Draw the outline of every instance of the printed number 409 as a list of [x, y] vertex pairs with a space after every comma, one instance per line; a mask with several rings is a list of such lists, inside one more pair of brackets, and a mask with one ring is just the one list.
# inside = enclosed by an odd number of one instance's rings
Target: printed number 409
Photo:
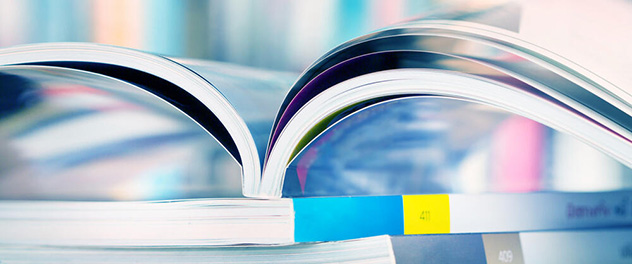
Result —
[[511, 250], [503, 250], [499, 252], [498, 260], [501, 262], [506, 263], [511, 263], [513, 260], [513, 254]]

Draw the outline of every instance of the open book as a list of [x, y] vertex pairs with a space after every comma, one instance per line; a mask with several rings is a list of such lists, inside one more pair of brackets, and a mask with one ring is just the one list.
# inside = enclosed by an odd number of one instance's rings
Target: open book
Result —
[[[5, 119], [21, 120], [3, 130], [4, 140], [21, 149], [15, 154], [59, 165], [80, 163], [85, 154], [70, 154], [54, 149], [66, 147], [78, 152], [81, 144], [97, 144], [91, 139], [80, 139], [74, 143], [55, 142], [54, 138], [71, 131], [81, 134], [81, 127], [67, 127], [67, 131], [43, 131], [30, 141], [15, 136], [68, 121], [70, 117], [51, 114], [51, 109], [37, 106], [44, 101], [81, 107], [89, 105], [91, 111], [106, 111], [112, 107], [128, 109], [143, 108], [159, 116], [185, 116], [211, 134], [240, 167], [243, 195], [250, 197], [298, 196], [306, 192], [307, 168], [311, 160], [354, 147], [348, 154], [367, 163], [380, 164], [381, 160], [370, 155], [371, 151], [383, 150], [395, 161], [408, 154], [400, 149], [410, 143], [402, 135], [392, 136], [387, 131], [405, 131], [416, 124], [427, 136], [450, 135], [431, 142], [445, 142], [439, 147], [461, 150], [470, 148], [508, 116], [522, 116], [567, 134], [605, 153], [625, 166], [632, 166], [632, 95], [574, 63], [520, 39], [517, 34], [500, 28], [465, 21], [423, 20], [390, 27], [347, 42], [325, 54], [297, 78], [292, 74], [264, 71], [219, 63], [163, 57], [138, 51], [104, 45], [67, 43], [28, 45], [0, 50], [0, 77], [7, 98], [16, 104], [4, 106]], [[151, 123], [152, 117], [138, 115], [133, 123], [150, 131], [171, 131], [169, 135], [146, 137], [139, 141], [118, 141], [120, 149], [131, 150], [158, 140], [186, 137], [196, 133], [180, 124], [159, 122]], [[427, 109], [407, 121], [371, 123], [366, 120], [392, 120], [385, 111], [406, 111], [412, 104]], [[333, 151], [317, 153], [322, 141], [335, 139], [345, 132], [349, 143]], [[103, 131], [103, 138], [115, 138], [114, 132], [126, 129], [112, 125], [112, 131]], [[0, 167], [7, 176], [17, 169], [8, 163]], [[60, 98], [58, 94], [90, 94], [90, 97]], [[35, 110], [21, 116], [12, 114], [26, 108]], [[119, 117], [109, 116], [97, 121], [106, 124]], [[100, 149], [91, 155], [98, 157], [112, 149]], [[288, 170], [300, 155], [305, 161]], [[114, 102], [97, 96], [104, 94], [118, 99]], [[463, 125], [455, 129], [445, 129], [458, 124]], [[19, 175], [32, 173], [17, 170]], [[433, 160], [431, 152], [426, 160]]]
[[[22, 46], [0, 50], [2, 87], [23, 87], [13, 94], [18, 109], [35, 107], [42, 97], [66, 93], [111, 94], [131, 108], [141, 106], [163, 116], [187, 116], [215, 138], [230, 156], [240, 165], [243, 195], [251, 197], [281, 197], [284, 188], [294, 188], [289, 194], [305, 192], [305, 161], [292, 170], [293, 178], [286, 177], [288, 166], [300, 155], [308, 162], [316, 156], [325, 156], [335, 152], [304, 151], [308, 145], [319, 145], [318, 139], [331, 139], [344, 132], [356, 141], [336, 150], [363, 145], [367, 151], [358, 148], [348, 153], [356, 159], [364, 157], [365, 162], [381, 162], [368, 154], [377, 149], [387, 152], [396, 144], [409, 144], [366, 122], [375, 113], [383, 119], [392, 121], [384, 111], [416, 105], [429, 109], [408, 121], [385, 123], [394, 131], [405, 130], [419, 121], [427, 136], [450, 133], [444, 148], [461, 148], [464, 143], [486, 135], [509, 115], [525, 117], [573, 136], [627, 166], [632, 166], [632, 95], [575, 64], [524, 41], [511, 32], [498, 28], [460, 21], [426, 20], [391, 27], [345, 43], [324, 55], [296, 79], [292, 74], [263, 71], [220, 63], [168, 58], [133, 50], [102, 45], [68, 43]], [[67, 121], [67, 117], [40, 117], [51, 112], [40, 108], [34, 118], [30, 115], [13, 118], [30, 123], [31, 130]], [[37, 159], [47, 159], [40, 152], [56, 153], [53, 144], [35, 140], [21, 144]], [[448, 132], [442, 126], [463, 124], [477, 116], [476, 123]], [[164, 126], [152, 127], [151, 117], [139, 116], [137, 122], [147, 122], [148, 130], [165, 129]], [[173, 129], [168, 123], [166, 129], [181, 137], [194, 132]], [[87, 98], [101, 108], [113, 107], [101, 99]], [[73, 84], [76, 89], [55, 89], [58, 83]], [[15, 130], [9, 130], [6, 141], [13, 142]], [[39, 137], [55, 137], [61, 135], [48, 131]], [[390, 139], [390, 145], [367, 147]], [[381, 134], [381, 141], [375, 141], [371, 134]], [[400, 149], [391, 156], [406, 155]], [[348, 128], [363, 127], [365, 132]], [[73, 158], [60, 159], [72, 163]], [[121, 141], [121, 148], [130, 147]], [[66, 147], [73, 144], [59, 143]]]

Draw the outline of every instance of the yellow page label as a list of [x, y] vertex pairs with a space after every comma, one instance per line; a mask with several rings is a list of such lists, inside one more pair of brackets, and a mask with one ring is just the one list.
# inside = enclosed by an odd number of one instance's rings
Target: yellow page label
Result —
[[404, 214], [404, 234], [427, 234], [450, 233], [450, 217], [449, 196], [446, 194], [442, 194], [438, 195], [402, 195]]

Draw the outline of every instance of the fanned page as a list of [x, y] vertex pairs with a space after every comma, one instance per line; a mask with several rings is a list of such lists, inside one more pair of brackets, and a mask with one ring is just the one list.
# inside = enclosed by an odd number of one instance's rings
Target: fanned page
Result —
[[265, 70], [225, 63], [186, 59], [174, 59], [207, 80], [228, 99], [239, 115], [245, 121], [257, 147], [257, 151], [261, 157], [259, 166], [263, 166], [263, 159], [274, 119], [284, 98], [292, 84], [297, 79], [297, 74]]
[[201, 126], [178, 109], [134, 84], [98, 74], [73, 69], [47, 66], [22, 65], [1, 67], [0, 71], [3, 99], [13, 102], [2, 106], [2, 117], [0, 121], [0, 154], [0, 195], [3, 199], [86, 200], [145, 200], [225, 196], [232, 197], [241, 195], [240, 167], [226, 150]]
[[425, 96], [387, 101], [376, 105], [334, 123], [332, 127], [315, 138], [302, 153], [298, 154], [288, 167], [283, 185], [283, 195], [291, 197], [311, 196], [412, 194], [421, 193], [519, 192], [540, 191], [581, 191], [614, 190], [630, 186], [629, 177], [631, 170], [613, 158], [569, 135], [527, 118], [480, 103], [450, 98]]
[[[155, 185], [159, 187], [144, 187], [149, 190], [134, 197], [120, 199], [153, 199], [236, 196], [235, 183], [241, 182], [241, 192], [252, 196], [257, 191], [265, 148], [275, 114], [283, 97], [295, 79], [295, 74], [262, 70], [222, 63], [167, 58], [127, 49], [96, 44], [58, 43], [26, 46], [3, 50], [0, 54], [0, 61], [8, 65], [2, 78], [3, 86], [14, 86], [7, 99], [34, 101], [13, 105], [9, 111], [15, 118], [5, 120], [3, 127], [13, 127], [14, 122], [33, 122], [28, 126], [37, 137], [19, 130], [8, 131], [6, 136], [8, 144], [25, 140], [28, 149], [17, 148], [17, 153], [34, 152], [30, 154], [16, 156], [17, 165], [5, 170], [8, 175], [23, 175], [25, 168], [33, 166], [49, 175], [79, 174], [71, 171], [85, 167], [82, 171], [97, 170], [103, 179], [108, 173], [106, 164], [116, 159], [123, 161], [133, 152], [149, 151], [154, 146], [168, 145], [176, 149], [168, 128], [143, 134], [134, 130], [150, 129], [151, 119], [145, 127], [140, 122], [124, 118], [114, 122], [93, 126], [112, 112], [125, 115], [115, 107], [110, 111], [102, 111], [98, 106], [90, 107], [87, 103], [79, 104], [83, 100], [106, 100], [141, 108], [140, 112], [147, 112], [154, 116], [165, 115], [165, 110], [156, 108], [170, 109], [175, 113], [165, 118], [196, 124], [214, 138], [206, 137], [207, 143], [199, 145], [199, 149], [191, 149], [187, 155], [196, 156], [173, 164], [171, 168], [161, 168], [160, 163], [127, 173], [122, 181], [110, 184], [126, 184], [130, 186]], [[87, 185], [80, 184], [78, 192], [86, 194], [84, 198], [80, 195], [68, 194], [72, 199], [107, 199], [119, 194], [99, 194], [86, 190]], [[66, 149], [61, 144], [41, 147], [57, 149], [44, 154], [35, 145], [39, 142], [53, 141], [59, 136], [70, 143]], [[158, 188], [170, 189], [173, 184], [198, 185], [191, 191], [165, 191], [161, 197], [150, 195]], [[62, 111], [64, 119], [30, 110], [43, 106]], [[61, 105], [51, 93], [58, 87], [68, 92]], [[17, 181], [34, 188], [41, 184], [35, 177], [26, 177]], [[109, 86], [119, 87], [120, 91], [131, 90], [126, 98], [108, 91]], [[85, 159], [72, 158], [81, 151], [95, 152], [94, 157]], [[50, 162], [43, 165], [40, 159], [73, 160], [67, 164]], [[116, 137], [103, 133], [105, 127], [112, 127], [110, 134], [118, 133]], [[54, 198], [53, 191], [42, 192], [42, 197]], [[128, 143], [143, 142], [143, 147], [130, 147]], [[158, 171], [169, 169], [173, 171], [160, 177]], [[45, 182], [61, 182], [51, 175]], [[63, 89], [67, 86], [87, 87], [85, 89]], [[232, 165], [221, 148], [235, 160]], [[102, 150], [115, 148], [111, 144], [121, 145], [116, 151]], [[61, 131], [62, 135], [49, 133], [50, 129]], [[63, 169], [49, 169], [50, 163]], [[153, 134], [166, 134], [157, 140]], [[75, 132], [90, 136], [75, 137]], [[79, 124], [80, 132], [70, 125]], [[202, 147], [219, 143], [219, 147]], [[235, 165], [241, 166], [241, 172], [235, 170]], [[152, 106], [139, 105], [139, 101]], [[135, 99], [136, 93], [144, 96]], [[19, 195], [14, 198], [29, 198]], [[66, 179], [73, 181], [74, 175]], [[30, 97], [20, 98], [27, 93]]]
[[[60, 43], [26, 46], [3, 50], [0, 54], [1, 63], [13, 65], [3, 67], [2, 84], [9, 100], [15, 100], [14, 105], [9, 105], [2, 125], [4, 140], [16, 155], [2, 167], [6, 189], [3, 197], [17, 199], [42, 198], [46, 199], [131, 200], [239, 196], [243, 193], [252, 195], [257, 189], [261, 166], [259, 149], [264, 149], [280, 101], [294, 78], [292, 74], [260, 70], [227, 64], [202, 62], [190, 60], [173, 60], [133, 50], [93, 44]], [[126, 159], [140, 167], [134, 169], [123, 165], [119, 173], [107, 168], [116, 164], [125, 164]], [[11, 187], [14, 182], [25, 186], [22, 191]], [[208, 142], [198, 143], [189, 140], [196, 137]], [[89, 191], [95, 185], [104, 187], [98, 191]], [[80, 174], [89, 174], [94, 177], [88, 180]], [[154, 157], [164, 152], [162, 158]], [[147, 160], [139, 163], [133, 159]], [[111, 174], [120, 180], [112, 180]], [[158, 192], [162, 196], [151, 196]]]
[[[331, 143], [342, 134], [326, 131], [349, 116], [364, 114], [363, 110], [385, 102], [426, 95], [432, 95], [474, 102], [524, 117], [546, 126], [541, 128], [534, 123], [532, 135], [523, 135], [521, 128], [502, 136], [480, 137], [457, 153], [454, 148], [437, 146], [434, 150], [439, 159], [427, 161], [403, 161], [412, 166], [419, 165], [418, 171], [405, 171], [399, 178], [416, 178], [398, 183], [407, 187], [425, 176], [432, 182], [419, 183], [415, 186], [443, 185], [431, 179], [442, 179], [446, 181], [441, 188], [429, 188], [424, 191], [439, 192], [449, 190], [450, 181], [445, 178], [460, 174], [463, 164], [469, 164], [471, 155], [477, 154], [488, 157], [487, 161], [477, 160], [477, 166], [489, 176], [489, 171], [503, 175], [515, 174], [492, 167], [498, 165], [496, 155], [509, 151], [513, 146], [503, 143], [497, 148], [508, 147], [504, 150], [480, 146], [503, 137], [528, 138], [534, 142], [528, 144], [534, 148], [531, 158], [518, 157], [506, 159], [525, 163], [519, 166], [534, 168], [523, 176], [536, 182], [522, 185], [528, 191], [558, 189], [545, 183], [547, 175], [559, 175], [549, 170], [557, 163], [564, 163], [563, 159], [547, 159], [563, 149], [552, 151], [557, 143], [547, 137], [547, 127], [570, 135], [610, 156], [615, 162], [605, 161], [604, 170], [615, 170], [617, 175], [627, 175], [632, 164], [632, 109], [629, 102], [613, 93], [607, 92], [617, 87], [573, 62], [523, 40], [519, 35], [502, 29], [469, 22], [441, 20], [422, 20], [392, 27], [345, 43], [325, 55], [306, 70], [289, 93], [276, 120], [262, 179], [261, 194], [265, 196], [282, 196], [281, 189], [286, 187], [284, 174], [293, 173], [287, 196], [304, 195], [307, 183], [311, 178], [326, 177], [330, 185], [320, 186], [319, 194], [325, 194], [328, 187], [336, 183], [357, 180], [359, 185], [366, 183], [365, 190], [358, 193], [351, 191], [343, 194], [382, 194], [392, 192], [383, 185], [391, 177], [381, 176], [407, 166], [399, 164], [404, 160], [428, 155], [424, 145], [413, 146], [401, 136], [388, 136], [393, 130], [384, 131], [376, 128], [390, 124], [385, 120], [375, 121], [366, 113], [361, 119], [377, 125], [366, 135], [355, 133], [350, 144], [363, 146], [362, 154], [380, 153], [372, 157], [368, 155], [351, 162], [337, 162], [329, 155], [314, 149], [329, 144], [331, 152], [341, 151], [340, 142]], [[450, 135], [456, 120], [441, 118], [447, 128], [441, 133], [430, 130], [419, 130], [420, 138], [431, 137], [433, 133]], [[387, 149], [371, 142], [376, 139], [381, 142], [393, 138], [389, 147], [404, 143], [410, 148], [407, 156], [400, 149]], [[491, 132], [514, 117], [481, 126]], [[401, 129], [421, 122], [413, 120], [400, 124]], [[320, 174], [314, 160], [320, 158], [324, 168]], [[379, 167], [384, 173], [375, 172], [374, 161], [387, 165]], [[624, 186], [629, 186], [628, 176], [622, 176]], [[345, 179], [338, 181], [339, 176], [329, 176], [335, 171]], [[302, 153], [302, 160], [296, 160], [297, 154]], [[314, 177], [307, 177], [311, 167]], [[448, 146], [455, 143], [448, 139]], [[485, 187], [483, 191], [494, 191]], [[417, 110], [408, 109], [411, 114]], [[525, 128], [531, 126], [525, 121]]]

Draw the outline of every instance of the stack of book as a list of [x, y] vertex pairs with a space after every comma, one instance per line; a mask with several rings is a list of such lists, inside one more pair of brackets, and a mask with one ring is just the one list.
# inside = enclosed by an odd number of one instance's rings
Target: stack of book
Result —
[[165, 57], [113, 46], [75, 43], [50, 43], [0, 49], [0, 219], [0, 262], [116, 262], [357, 263], [574, 263], [589, 262], [630, 263], [632, 253], [632, 94], [578, 65], [526, 41], [510, 30], [484, 24], [483, 17], [493, 18], [496, 25], [511, 17], [511, 9], [502, 8], [453, 20], [437, 17], [396, 25], [343, 43], [317, 60], [299, 76], [223, 63]]

